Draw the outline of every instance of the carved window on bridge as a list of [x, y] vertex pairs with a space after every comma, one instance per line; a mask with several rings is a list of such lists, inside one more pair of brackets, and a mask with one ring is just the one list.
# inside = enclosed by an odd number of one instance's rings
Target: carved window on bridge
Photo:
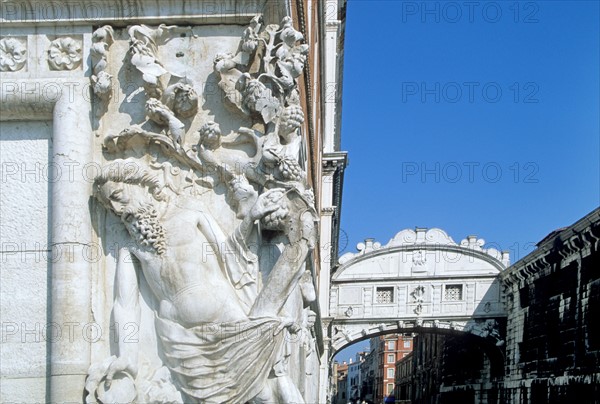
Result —
[[393, 303], [393, 287], [377, 287], [376, 290], [376, 303], [381, 304], [386, 304]]
[[463, 300], [463, 285], [459, 284], [452, 284], [450, 285], [445, 285], [445, 290], [444, 299], [447, 301], [459, 301]]

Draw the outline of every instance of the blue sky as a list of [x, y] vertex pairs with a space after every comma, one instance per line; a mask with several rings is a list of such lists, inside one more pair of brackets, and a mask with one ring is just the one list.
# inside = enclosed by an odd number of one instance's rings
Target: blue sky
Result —
[[457, 242], [471, 233], [485, 239], [490, 246], [509, 251], [513, 262], [534, 250], [533, 246], [552, 230], [573, 223], [600, 205], [600, 22], [599, 1], [567, 1], [509, 2], [492, 1], [468, 2], [367, 1], [349, 0], [347, 9], [342, 114], [342, 149], [349, 152], [350, 163], [345, 176], [341, 227], [349, 239], [344, 251], [355, 251], [355, 244], [370, 236], [385, 244], [402, 228], [441, 227]]

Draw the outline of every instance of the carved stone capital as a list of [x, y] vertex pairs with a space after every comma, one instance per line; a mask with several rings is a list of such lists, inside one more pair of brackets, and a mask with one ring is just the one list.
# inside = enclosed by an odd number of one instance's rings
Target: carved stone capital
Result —
[[325, 172], [332, 172], [338, 169], [344, 170], [348, 163], [348, 158], [346, 152], [333, 152], [331, 153], [324, 153], [322, 162], [323, 168]]
[[329, 207], [325, 207], [321, 208], [321, 214], [325, 216], [333, 216], [337, 210], [337, 207], [333, 206]]

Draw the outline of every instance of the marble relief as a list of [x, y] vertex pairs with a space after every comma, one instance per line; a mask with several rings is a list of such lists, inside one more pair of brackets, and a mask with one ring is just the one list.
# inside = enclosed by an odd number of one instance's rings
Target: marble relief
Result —
[[[126, 29], [130, 47], [120, 74], [138, 76], [137, 103], [123, 101], [118, 109], [107, 107], [99, 139], [105, 164], [94, 180], [94, 198], [99, 208], [120, 219], [127, 236], [116, 255], [112, 319], [119, 324], [142, 324], [143, 283], [147, 284], [154, 320], [149, 326], [158, 341], [158, 363], [146, 360], [146, 347], [139, 343], [127, 343], [120, 338], [118, 345], [90, 367], [86, 384], [87, 403], [125, 402], [304, 403], [300, 388], [290, 374], [291, 362], [315, 353], [314, 331], [315, 313], [308, 308], [316, 299], [313, 275], [305, 263], [317, 241], [317, 215], [304, 161], [300, 157], [304, 146], [300, 131], [304, 121], [297, 82], [306, 61], [308, 47], [288, 16], [279, 24], [266, 25], [259, 15], [244, 30], [237, 49], [212, 55], [182, 45], [199, 40], [194, 27], [133, 25]], [[93, 90], [104, 103], [110, 100], [117, 76], [109, 67], [118, 32], [107, 25], [95, 31], [92, 40]], [[53, 69], [74, 69], [81, 63], [80, 44], [69, 37], [52, 41], [48, 62]], [[222, 111], [213, 112], [207, 91], [210, 78], [217, 84]], [[211, 76], [198, 79], [193, 61], [204, 64], [212, 60]], [[130, 111], [131, 124], [119, 127], [118, 111]]]

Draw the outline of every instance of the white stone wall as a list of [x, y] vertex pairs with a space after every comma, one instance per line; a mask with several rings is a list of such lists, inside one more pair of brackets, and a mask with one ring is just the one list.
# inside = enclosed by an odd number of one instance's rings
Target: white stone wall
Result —
[[52, 259], [50, 251], [49, 227], [50, 213], [49, 199], [52, 183], [59, 173], [49, 162], [52, 144], [52, 124], [46, 121], [14, 121], [0, 123], [0, 260], [0, 323], [0, 402], [11, 402], [17, 399], [23, 402], [45, 402], [47, 359], [47, 339], [53, 337], [55, 329], [49, 325], [48, 312], [48, 273]]

